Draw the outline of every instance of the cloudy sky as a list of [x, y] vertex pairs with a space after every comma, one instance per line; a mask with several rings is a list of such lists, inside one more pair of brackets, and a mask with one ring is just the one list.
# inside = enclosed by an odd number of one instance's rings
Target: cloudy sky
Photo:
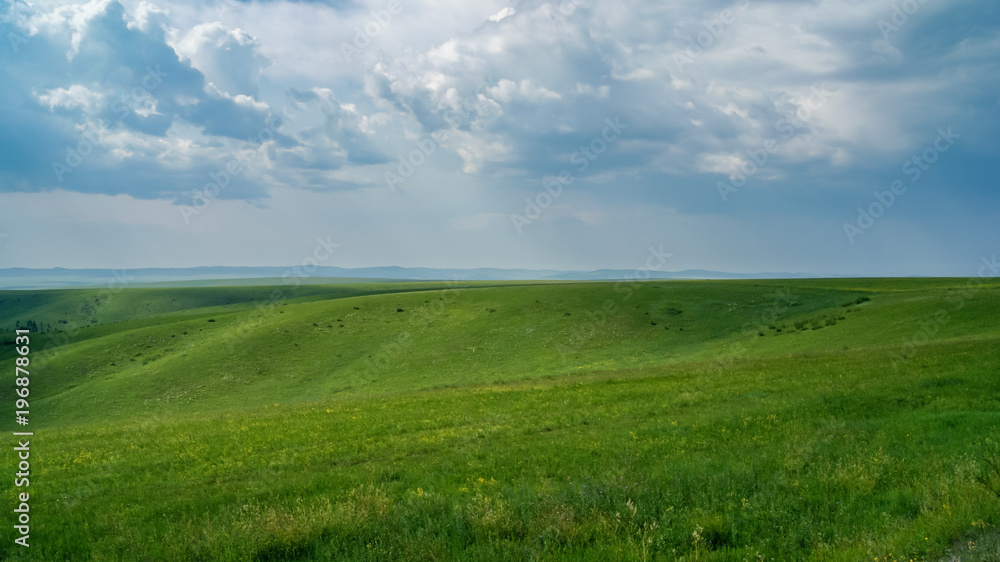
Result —
[[589, 269], [641, 267], [654, 246], [672, 254], [662, 268], [876, 275], [975, 275], [982, 257], [1000, 253], [1000, 10], [994, 0], [631, 1], [437, 0], [220, 1], [5, 1], [0, 29], [0, 267], [176, 267], [210, 265], [294, 265], [315, 254], [319, 239], [339, 244], [322, 265]]

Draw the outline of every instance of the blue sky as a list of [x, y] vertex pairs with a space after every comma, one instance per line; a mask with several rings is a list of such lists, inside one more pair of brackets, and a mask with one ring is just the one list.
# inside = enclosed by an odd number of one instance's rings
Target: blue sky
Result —
[[673, 255], [662, 268], [876, 275], [976, 275], [982, 259], [1000, 253], [1000, 7], [987, 0], [662, 2], [393, 0], [302, 2], [50, 1], [4, 3], [0, 34], [0, 267], [178, 267], [208, 265], [295, 265], [313, 255], [319, 238], [339, 243], [322, 266], [515, 267], [557, 269], [638, 268], [655, 246]]

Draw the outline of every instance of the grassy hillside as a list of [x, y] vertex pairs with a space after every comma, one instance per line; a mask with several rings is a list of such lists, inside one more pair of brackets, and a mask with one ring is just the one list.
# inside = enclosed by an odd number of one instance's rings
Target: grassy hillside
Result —
[[[1000, 438], [1000, 284], [941, 279], [698, 281], [450, 286], [439, 284], [304, 286], [278, 300], [270, 287], [128, 289], [95, 306], [93, 327], [35, 336], [31, 390], [31, 426], [38, 453], [32, 485], [32, 553], [39, 559], [326, 559], [861, 560], [937, 560], [961, 546], [963, 561], [996, 559], [1000, 501], [976, 480]], [[28, 317], [55, 317], [95, 298], [94, 291], [0, 292], [3, 326]], [[0, 544], [0, 555], [28, 559], [9, 539]], [[13, 372], [12, 349], [5, 345], [1, 368]], [[0, 466], [13, 475], [16, 460], [8, 453]], [[17, 490], [7, 483], [3, 500], [12, 505]], [[4, 395], [14, 402], [10, 377]], [[1, 427], [17, 430], [8, 416]]]
[[157, 287], [125, 288], [115, 284], [100, 288], [27, 291], [0, 291], [0, 329], [11, 330], [19, 320], [23, 326], [28, 318], [46, 326], [51, 325], [51, 331], [66, 331], [102, 324], [149, 318], [158, 315], [187, 311], [201, 312], [208, 307], [229, 307], [228, 311], [254, 308], [271, 304], [340, 298], [346, 296], [367, 295], [446, 286], [445, 283], [410, 283], [406, 282], [329, 285], [293, 278], [284, 284], [277, 280], [270, 280], [272, 284], [261, 286], [253, 282], [236, 286], [176, 287]]

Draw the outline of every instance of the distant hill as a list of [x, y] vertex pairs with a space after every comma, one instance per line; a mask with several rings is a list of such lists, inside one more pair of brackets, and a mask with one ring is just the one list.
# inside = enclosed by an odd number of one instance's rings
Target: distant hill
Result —
[[[50, 269], [15, 268], [0, 269], [0, 289], [34, 289], [113, 285], [121, 286], [124, 279], [128, 284], [169, 283], [175, 286], [198, 286], [209, 280], [237, 280], [295, 278], [321, 279], [434, 281], [439, 280], [483, 281], [546, 280], [616, 280], [637, 277], [636, 270], [604, 269], [593, 271], [571, 271], [487, 268], [463, 269], [410, 268], [393, 266], [361, 268], [319, 267], [308, 273], [298, 267], [233, 267], [213, 266], [188, 268], [148, 268], [123, 270], [54, 268]], [[673, 272], [655, 271], [649, 275], [654, 279], [743, 279], [808, 278], [821, 276], [798, 273], [733, 273], [696, 269]]]

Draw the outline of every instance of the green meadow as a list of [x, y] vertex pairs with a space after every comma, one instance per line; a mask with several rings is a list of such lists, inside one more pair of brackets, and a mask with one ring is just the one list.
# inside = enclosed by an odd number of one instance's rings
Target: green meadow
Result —
[[[1000, 408], [1000, 282], [989, 279], [823, 279], [815, 280], [530, 283], [364, 283], [0, 291], [5, 446], [1, 560], [662, 560], [983, 561], [1000, 559], [1000, 467]], [[30, 334], [30, 425], [15, 424], [15, 326], [30, 320], [45, 332]], [[14, 487], [17, 460], [11, 431], [32, 430], [30, 488]], [[14, 544], [17, 493], [30, 492], [30, 549]]]

